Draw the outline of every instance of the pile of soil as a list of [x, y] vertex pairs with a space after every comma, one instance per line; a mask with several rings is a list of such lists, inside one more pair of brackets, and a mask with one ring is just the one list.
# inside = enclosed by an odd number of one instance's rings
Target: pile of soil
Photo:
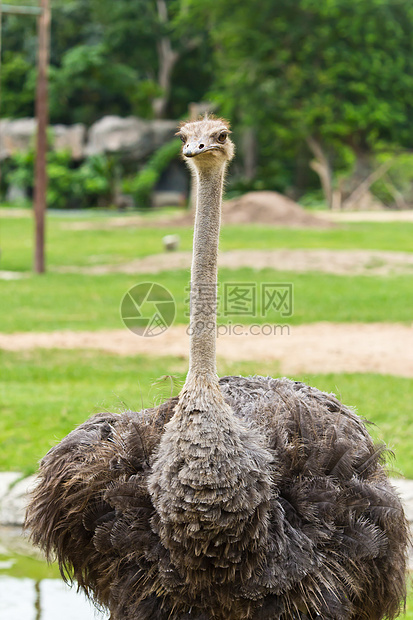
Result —
[[[239, 225], [255, 223], [289, 227], [305, 227], [328, 228], [334, 227], [334, 223], [324, 218], [318, 217], [308, 212], [296, 202], [278, 192], [270, 191], [257, 191], [247, 193], [235, 199], [224, 201], [222, 209], [222, 223]], [[161, 217], [158, 223], [164, 225], [193, 226], [193, 213], [188, 212], [176, 218], [165, 220]]]
[[[222, 211], [222, 224], [230, 224], [241, 225], [254, 223], [258, 224], [291, 227], [300, 227], [329, 228], [337, 226], [334, 222], [326, 217], [313, 215], [291, 199], [279, 193], [272, 191], [257, 191], [247, 193], [237, 198], [223, 202]], [[194, 212], [187, 211], [174, 217], [165, 217], [161, 215], [156, 219], [147, 219], [140, 216], [116, 217], [109, 222], [81, 222], [65, 223], [64, 228], [74, 230], [97, 229], [105, 229], [117, 227], [156, 227], [193, 226]]]
[[279, 193], [272, 191], [257, 191], [255, 192], [250, 192], [240, 197], [225, 202], [223, 206], [223, 211], [222, 216], [224, 224], [248, 224], [253, 223], [274, 225], [292, 227], [317, 227], [322, 228], [331, 227], [331, 223], [306, 211], [298, 204], [289, 198]]
[[[222, 206], [222, 224], [266, 224], [276, 226], [283, 226], [299, 228], [332, 228], [337, 225], [329, 218], [314, 215], [286, 196], [277, 192], [263, 191], [265, 192], [250, 192], [232, 200], [225, 200]], [[162, 215], [156, 219], [147, 219], [138, 215], [130, 217], [120, 217], [114, 218], [109, 222], [65, 222], [64, 227], [71, 230], [91, 230], [128, 227], [135, 226], [142, 228], [146, 227], [193, 226], [194, 222], [194, 212], [190, 211], [172, 217], [162, 217]]]

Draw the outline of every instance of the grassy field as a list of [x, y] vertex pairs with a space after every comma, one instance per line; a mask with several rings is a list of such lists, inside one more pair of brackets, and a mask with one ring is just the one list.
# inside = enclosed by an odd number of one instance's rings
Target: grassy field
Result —
[[[186, 323], [189, 271], [182, 270], [157, 274], [137, 275], [112, 274], [100, 276], [90, 276], [74, 274], [47, 274], [41, 277], [31, 276], [22, 280], [0, 281], [1, 306], [0, 310], [1, 332], [29, 331], [46, 331], [62, 329], [98, 330], [104, 328], [122, 328], [119, 306], [123, 297], [133, 285], [147, 281], [156, 282], [166, 287], [174, 297], [177, 310], [176, 323]], [[267, 269], [259, 271], [244, 268], [233, 271], [220, 269], [221, 295], [223, 283], [256, 283], [257, 287], [264, 283], [292, 283], [294, 287], [294, 313], [286, 319], [274, 310], [261, 314], [260, 295], [255, 316], [242, 316], [242, 323], [288, 323], [292, 325], [322, 321], [349, 322], [412, 322], [413, 295], [412, 277], [406, 275], [393, 277], [337, 276], [328, 274], [283, 272]], [[235, 319], [239, 322], [239, 317], [228, 315], [225, 320]]]
[[[161, 252], [163, 235], [175, 229], [131, 227], [99, 230], [74, 230], [73, 226], [106, 225], [117, 218], [99, 215], [74, 216], [61, 214], [48, 217], [47, 254], [49, 273], [39, 278], [32, 275], [17, 281], [0, 281], [0, 328], [3, 332], [26, 331], [47, 331], [59, 329], [83, 329], [122, 328], [119, 312], [120, 301], [130, 287], [146, 280], [159, 282], [171, 291], [177, 303], [177, 323], [186, 322], [187, 293], [189, 270], [162, 273], [155, 276], [112, 274], [101, 276], [53, 273], [53, 269], [67, 265], [118, 264], [137, 257]], [[302, 274], [268, 269], [258, 271], [243, 268], [235, 271], [220, 270], [220, 282], [271, 282], [292, 282], [294, 286], [294, 315], [287, 320], [291, 324], [320, 321], [380, 321], [412, 322], [413, 290], [411, 276], [378, 277], [354, 276], [339, 276], [317, 273]], [[357, 248], [402, 251], [413, 251], [413, 223], [357, 223], [326, 229], [283, 229], [259, 226], [225, 227], [222, 232], [222, 248], [324, 248], [346, 249]], [[32, 256], [32, 220], [29, 216], [21, 218], [0, 217], [0, 270], [30, 271]], [[285, 322], [275, 311], [261, 316], [259, 304], [257, 316], [243, 318], [243, 322]], [[190, 227], [175, 230], [181, 237], [181, 249], [190, 250], [192, 242]]]
[[[22, 353], [0, 352], [0, 470], [16, 470], [31, 474], [45, 452], [75, 426], [97, 411], [135, 409], [155, 404], [177, 392], [187, 370], [187, 361], [175, 358], [120, 357], [93, 351], [35, 350]], [[153, 276], [57, 274], [58, 267], [119, 264], [162, 251], [162, 236], [175, 232], [181, 236], [181, 250], [191, 250], [193, 233], [190, 228], [162, 228], [158, 226], [111, 228], [107, 225], [118, 217], [114, 214], [49, 214], [47, 229], [47, 257], [49, 272], [40, 278], [30, 274], [22, 280], [0, 281], [0, 328], [2, 332], [122, 328], [119, 309], [121, 299], [130, 287], [146, 280], [159, 282], [171, 291], [177, 303], [177, 323], [186, 323], [188, 271], [166, 272]], [[294, 283], [294, 315], [283, 321], [292, 325], [318, 321], [355, 322], [412, 322], [413, 294], [412, 278], [408, 276], [385, 277], [339, 276], [317, 273], [304, 274], [271, 270], [240, 269], [235, 271], [220, 270], [220, 282]], [[327, 391], [331, 391], [376, 425], [370, 429], [375, 438], [386, 441], [398, 458], [389, 462], [390, 472], [413, 478], [413, 426], [412, 421], [413, 381], [403, 378], [370, 374], [327, 374], [296, 377]], [[221, 236], [221, 249], [321, 248], [330, 249], [365, 249], [413, 252], [413, 223], [353, 223], [326, 229], [281, 229], [254, 225], [224, 227]], [[30, 212], [23, 218], [3, 217], [0, 209], [0, 269], [29, 272], [31, 268], [33, 227]], [[55, 568], [48, 569], [39, 561], [15, 555], [16, 564], [7, 574], [37, 578], [56, 575]], [[219, 361], [219, 374], [280, 374], [276, 365], [247, 362], [230, 364]], [[243, 322], [281, 322], [281, 317], [274, 312], [262, 317], [258, 306], [258, 317], [243, 317]], [[413, 620], [413, 594], [409, 595], [406, 620]]]
[[[47, 222], [48, 262], [51, 268], [71, 265], [76, 266], [85, 266], [99, 264], [118, 264], [135, 258], [157, 253], [163, 251], [162, 236], [175, 233], [181, 237], [181, 250], [190, 250], [192, 246], [192, 231], [190, 227], [183, 228], [165, 227], [133, 227], [75, 230], [72, 226], [81, 225], [107, 226], [117, 217], [82, 217], [77, 219], [64, 215], [50, 215]], [[393, 223], [351, 223], [327, 229], [289, 229], [255, 225], [223, 227], [221, 235], [221, 250], [246, 248], [257, 249], [292, 248], [360, 249], [400, 251], [413, 252], [413, 223]], [[31, 269], [32, 259], [32, 217], [17, 218], [0, 217], [0, 245], [2, 249], [1, 269], [26, 271]]]
[[[187, 368], [187, 360], [171, 358], [120, 357], [99, 352], [51, 350], [36, 350], [23, 353], [0, 352], [0, 364], [2, 371], [0, 381], [0, 436], [3, 440], [0, 455], [0, 470], [22, 470], [28, 473], [34, 471], [37, 462], [47, 450], [77, 425], [98, 411], [122, 411], [126, 409], [136, 410], [156, 404], [179, 391]], [[413, 479], [413, 463], [411, 459], [411, 449], [413, 445], [413, 428], [411, 424], [409, 407], [413, 399], [413, 383], [410, 379], [370, 374], [332, 374], [297, 377], [325, 391], [336, 393], [345, 403], [355, 407], [360, 414], [376, 425], [371, 428], [372, 434], [379, 440], [383, 440], [397, 453], [397, 460], [389, 462], [393, 474], [400, 472]], [[251, 362], [231, 364], [219, 361], [219, 374], [257, 374], [278, 376], [277, 365]]]
[[[92, 352], [60, 351], [48, 352], [36, 351], [22, 354], [1, 353], [1, 399], [4, 412], [0, 424], [0, 436], [4, 448], [0, 455], [0, 468], [32, 470], [36, 462], [50, 445], [97, 408], [139, 408], [152, 402], [151, 382], [172, 368], [182, 378], [187, 366], [180, 360], [152, 360], [115, 357]], [[159, 282], [172, 292], [177, 304], [176, 323], [186, 323], [189, 271], [183, 270], [145, 276], [111, 274], [100, 276], [48, 273], [39, 278], [31, 274], [22, 280], [0, 281], [0, 330], [6, 333], [30, 331], [119, 329], [123, 327], [119, 309], [122, 297], [130, 287], [146, 280]], [[274, 311], [261, 316], [259, 302], [256, 316], [242, 316], [243, 323], [267, 322], [297, 324], [320, 321], [353, 322], [412, 322], [413, 289], [411, 276], [375, 277], [283, 272], [269, 269], [258, 271], [243, 268], [235, 271], [220, 270], [220, 284], [239, 282], [271, 283], [292, 282], [294, 286], [294, 314], [286, 320]], [[155, 228], [116, 228], [77, 230], [85, 225], [104, 226], [118, 218], [99, 214], [55, 214], [48, 217], [48, 260], [51, 269], [64, 265], [110, 264], [157, 252], [161, 247], [161, 238], [169, 229]], [[413, 476], [413, 465], [410, 461], [413, 445], [413, 431], [409, 416], [409, 405], [413, 397], [411, 383], [405, 379], [360, 374], [354, 375], [308, 377], [308, 382], [338, 393], [345, 401], [358, 407], [361, 413], [379, 425], [378, 431], [397, 451], [399, 468], [407, 475]], [[222, 248], [312, 247], [344, 249], [363, 248], [413, 251], [413, 223], [357, 223], [326, 229], [281, 229], [261, 226], [223, 227]], [[22, 218], [0, 217], [1, 269], [30, 269], [32, 248], [32, 221], [28, 215]], [[255, 364], [237, 364], [221, 372], [277, 374], [277, 367], [258, 368]], [[189, 250], [191, 246], [191, 228], [180, 228], [182, 247]]]

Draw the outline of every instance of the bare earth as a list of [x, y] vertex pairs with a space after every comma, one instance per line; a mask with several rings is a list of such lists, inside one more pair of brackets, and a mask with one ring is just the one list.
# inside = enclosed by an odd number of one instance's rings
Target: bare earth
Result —
[[[272, 330], [270, 326], [265, 326], [263, 335], [257, 325], [253, 330], [258, 335], [251, 334], [248, 326], [238, 326], [235, 334], [225, 326], [221, 325], [217, 345], [218, 357], [231, 361], [257, 361], [256, 372], [260, 373], [259, 362], [275, 362], [277, 371], [283, 374], [342, 372], [369, 372], [407, 377], [413, 377], [413, 326], [381, 323], [371, 324], [336, 324], [327, 322], [307, 325], [284, 327], [282, 334], [279, 325], [274, 333], [265, 335]], [[135, 335], [126, 329], [89, 332], [66, 331], [45, 333], [0, 334], [0, 348], [12, 351], [23, 351], [35, 348], [96, 349], [119, 355], [138, 355], [187, 357], [189, 341], [185, 326], [174, 326], [159, 336], [146, 338]]]
[[[268, 268], [302, 272], [316, 271], [340, 275], [370, 275], [413, 274], [413, 253], [367, 250], [327, 250], [281, 249], [279, 250], [237, 250], [222, 252], [219, 257], [219, 264], [220, 268], [236, 269], [244, 267], [251, 268], [258, 270]], [[56, 268], [60, 273], [81, 273], [91, 275], [103, 275], [109, 273], [125, 273], [129, 274], [146, 273], [157, 273], [164, 271], [183, 269], [189, 269], [191, 262], [191, 253], [178, 251], [148, 256], [118, 265], [96, 265], [88, 267], [81, 267], [71, 266]]]

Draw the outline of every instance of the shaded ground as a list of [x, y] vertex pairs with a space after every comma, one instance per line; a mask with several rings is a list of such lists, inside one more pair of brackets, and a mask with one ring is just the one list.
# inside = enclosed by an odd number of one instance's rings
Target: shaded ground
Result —
[[[303, 272], [315, 271], [340, 275], [368, 275], [413, 274], [413, 253], [369, 250], [359, 250], [281, 249], [279, 250], [236, 250], [220, 253], [219, 260], [219, 266], [231, 269], [246, 267], [257, 269], [269, 268]], [[191, 264], [191, 252], [171, 252], [144, 257], [119, 265], [99, 265], [88, 267], [58, 267], [57, 272], [80, 273], [92, 275], [101, 275], [109, 273], [157, 273], [163, 271], [183, 269], [189, 269]]]
[[[257, 373], [260, 372], [259, 361], [273, 361], [281, 374], [292, 375], [301, 373], [356, 372], [368, 372], [394, 375], [404, 377], [413, 377], [413, 326], [381, 323], [363, 324], [336, 324], [327, 322], [296, 326], [248, 326], [220, 325], [216, 350], [219, 357], [232, 361], [257, 360]], [[66, 331], [43, 333], [0, 334], [0, 348], [12, 351], [22, 351], [34, 348], [95, 349], [121, 355], [139, 355], [188, 357], [189, 341], [185, 326], [174, 326], [159, 336], [148, 338], [137, 336], [126, 330], [105, 330], [93, 332], [82, 332]]]

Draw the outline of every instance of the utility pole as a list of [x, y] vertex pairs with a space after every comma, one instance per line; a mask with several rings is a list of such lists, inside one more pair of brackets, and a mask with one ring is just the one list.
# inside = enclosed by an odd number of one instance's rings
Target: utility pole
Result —
[[35, 227], [34, 272], [43, 274], [45, 270], [45, 223], [47, 178], [46, 165], [47, 143], [48, 109], [48, 74], [50, 39], [50, 23], [51, 19], [50, 0], [39, 0], [39, 6], [25, 6], [5, 4], [0, 0], [0, 42], [1, 40], [1, 13], [38, 16], [38, 69], [37, 82], [36, 105], [37, 130], [34, 193], [34, 221]]
[[45, 216], [46, 208], [47, 176], [46, 160], [47, 150], [48, 104], [48, 74], [50, 39], [50, 22], [51, 18], [49, 0], [40, 0], [40, 7], [42, 11], [38, 18], [38, 69], [36, 103], [37, 132], [36, 147], [34, 202], [35, 230], [34, 267], [35, 273], [44, 273], [45, 269]]

